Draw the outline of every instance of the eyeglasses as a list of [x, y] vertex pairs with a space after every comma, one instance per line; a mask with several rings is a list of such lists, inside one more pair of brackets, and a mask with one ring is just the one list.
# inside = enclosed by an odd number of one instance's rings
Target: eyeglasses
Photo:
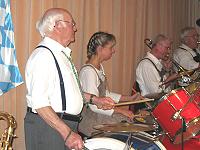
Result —
[[166, 46], [160, 43], [157, 43], [166, 49], [170, 50], [171, 48], [171, 46]]
[[76, 24], [77, 23], [68, 21], [62, 20], [58, 20], [57, 22], [56, 20], [56, 24], [58, 22], [65, 22], [71, 25], [72, 25], [72, 27], [76, 26]]
[[195, 35], [190, 35], [184, 37], [192, 37], [199, 38], [200, 35], [198, 34], [193, 34]]

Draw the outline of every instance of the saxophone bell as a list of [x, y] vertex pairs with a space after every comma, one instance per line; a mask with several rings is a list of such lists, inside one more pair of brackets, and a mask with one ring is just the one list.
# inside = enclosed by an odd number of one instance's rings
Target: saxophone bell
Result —
[[17, 126], [15, 118], [9, 114], [5, 112], [1, 112], [0, 110], [0, 120], [5, 120], [7, 123], [7, 127], [0, 138], [0, 150], [12, 150], [12, 146], [13, 138], [17, 137], [16, 136], [15, 134], [14, 136], [14, 131]]

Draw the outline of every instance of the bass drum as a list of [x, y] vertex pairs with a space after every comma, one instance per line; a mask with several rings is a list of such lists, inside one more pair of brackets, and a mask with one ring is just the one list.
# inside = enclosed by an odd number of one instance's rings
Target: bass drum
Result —
[[[187, 141], [184, 142], [183, 147], [184, 150], [200, 150], [200, 136], [196, 136], [192, 138]], [[170, 140], [168, 136], [162, 136], [164, 137], [160, 137], [160, 139], [161, 143], [165, 146], [167, 150], [181, 150], [182, 148], [182, 144], [173, 144]]]
[[[129, 150], [129, 149], [128, 149], [126, 148], [126, 144], [123, 142], [119, 140], [111, 138], [105, 137], [97, 137], [99, 138], [94, 138], [85, 140], [85, 145], [84, 143], [85, 148], [83, 149], [95, 150], [100, 149], [98, 150]], [[130, 149], [131, 150], [135, 150], [134, 149]]]
[[161, 142], [154, 139], [153, 140], [153, 136], [145, 132], [137, 132], [135, 133], [110, 133], [109, 137], [119, 140], [125, 143], [130, 146], [130, 144], [132, 148], [136, 150], [166, 150], [166, 149], [162, 143]]
[[186, 123], [186, 131], [183, 133], [184, 141], [188, 140], [196, 135], [197, 135], [200, 130], [200, 110], [198, 106], [194, 100], [190, 102], [191, 97], [189, 93], [183, 88], [180, 89], [174, 90], [173, 90], [169, 93], [161, 98], [159, 103], [157, 105], [152, 111], [153, 116], [154, 116], [161, 127], [168, 135], [173, 143], [177, 144], [181, 143], [182, 131], [182, 121], [180, 117], [184, 118]]

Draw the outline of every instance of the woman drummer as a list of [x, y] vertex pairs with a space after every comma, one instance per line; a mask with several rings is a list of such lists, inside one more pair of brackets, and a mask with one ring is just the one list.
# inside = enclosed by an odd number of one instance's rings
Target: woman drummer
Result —
[[[141, 98], [140, 94], [138, 93], [135, 94], [130, 96], [117, 94], [109, 91], [107, 79], [104, 70], [102, 63], [105, 61], [109, 60], [115, 52], [115, 48], [116, 40], [114, 35], [104, 32], [97, 32], [92, 35], [92, 36], [89, 41], [87, 47], [87, 56], [88, 60], [87, 60], [85, 65], [83, 65], [80, 71], [79, 77], [81, 82], [83, 91], [92, 94], [96, 96], [102, 97], [107, 96], [112, 98], [117, 103], [120, 101], [133, 101]], [[93, 127], [96, 125], [108, 123], [113, 123], [120, 122], [124, 120], [128, 121], [133, 119], [134, 115], [132, 111], [123, 108], [117, 107], [111, 110], [105, 110], [99, 109], [90, 103], [89, 107], [84, 109], [82, 115], [83, 115], [83, 119], [80, 126], [80, 131], [86, 135], [90, 136], [93, 131], [94, 133]], [[91, 103], [92, 103], [92, 97], [91, 99]]]

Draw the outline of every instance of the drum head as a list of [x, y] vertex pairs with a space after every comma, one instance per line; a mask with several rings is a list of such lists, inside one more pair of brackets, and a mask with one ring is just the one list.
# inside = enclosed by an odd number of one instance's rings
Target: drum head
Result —
[[106, 136], [113, 138], [114, 138], [123, 142], [129, 143], [127, 144], [130, 145], [135, 149], [138, 150], [166, 150], [166, 149], [160, 141], [159, 141], [149, 134], [145, 132], [139, 132], [135, 133], [111, 133]]
[[106, 137], [103, 137], [99, 138], [95, 138], [86, 140], [84, 145], [86, 145], [84, 146], [90, 150], [123, 150], [126, 146], [127, 145], [123, 142], [116, 139]]

